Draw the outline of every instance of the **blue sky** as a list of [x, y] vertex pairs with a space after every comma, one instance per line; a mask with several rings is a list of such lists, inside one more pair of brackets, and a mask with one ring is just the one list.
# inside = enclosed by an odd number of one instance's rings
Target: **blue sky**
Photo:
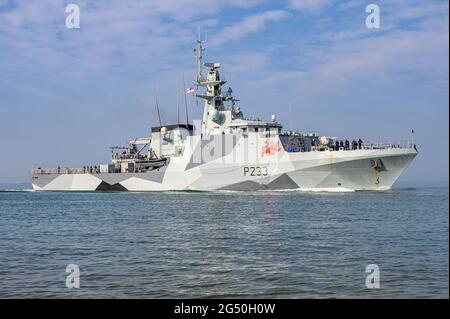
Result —
[[[109, 146], [120, 145], [137, 136], [147, 136], [151, 126], [156, 124], [153, 90], [158, 91], [163, 121], [176, 122], [176, 94], [181, 91], [183, 73], [188, 83], [192, 83], [195, 67], [192, 49], [199, 26], [207, 33], [205, 60], [223, 63], [222, 71], [240, 102], [245, 115], [269, 119], [274, 112], [286, 128], [311, 131], [324, 135], [396, 142], [409, 138], [411, 129], [415, 129], [420, 154], [401, 180], [408, 181], [448, 181], [449, 114], [449, 1], [411, 0], [386, 1], [324, 0], [248, 1], [197, 0], [136, 1], [86, 0], [61, 1], [57, 0], [17, 1], [0, 0], [0, 141], [2, 150], [0, 160], [0, 183], [12, 183], [28, 181], [28, 168], [62, 166], [77, 167], [109, 162]], [[373, 1], [381, 9], [381, 29], [367, 29], [365, 6]], [[81, 29], [67, 29], [65, 8], [68, 3], [79, 4], [81, 11]], [[202, 107], [192, 104], [190, 118], [200, 118]]]

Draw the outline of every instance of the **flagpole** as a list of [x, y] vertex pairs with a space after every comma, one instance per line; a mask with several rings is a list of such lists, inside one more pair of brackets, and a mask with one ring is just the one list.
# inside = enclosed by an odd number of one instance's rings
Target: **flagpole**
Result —
[[[189, 95], [188, 99], [187, 99], [189, 107], [190, 110], [191, 108], [191, 112], [195, 113], [194, 112], [194, 111], [192, 107], [191, 100], [190, 96], [192, 95]], [[191, 116], [194, 117], [194, 115]]]
[[183, 74], [183, 82], [184, 92], [185, 106], [186, 120], [186, 124], [189, 125], [188, 111], [187, 102], [187, 97], [186, 86], [185, 82], [184, 73]]
[[177, 93], [177, 123], [179, 126], [180, 122], [180, 113], [179, 98], [179, 93]]
[[289, 107], [290, 123], [290, 131], [291, 131], [293, 130], [292, 125], [293, 127], [292, 122], [292, 106], [289, 102]]
[[159, 122], [160, 128], [162, 125], [161, 117], [160, 113], [158, 99], [156, 92], [156, 90], [154, 90], [156, 105], [157, 114]]

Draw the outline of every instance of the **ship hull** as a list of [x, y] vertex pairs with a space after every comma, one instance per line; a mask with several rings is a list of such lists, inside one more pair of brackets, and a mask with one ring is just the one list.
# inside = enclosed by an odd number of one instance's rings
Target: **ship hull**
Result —
[[[276, 158], [270, 160], [240, 163], [235, 161], [224, 161], [223, 157], [196, 164], [192, 164], [192, 151], [179, 158], [175, 158], [166, 166], [144, 173], [59, 174], [46, 174], [32, 175], [32, 181], [33, 189], [37, 191], [129, 191], [136, 192], [182, 190], [211, 191], [221, 190], [230, 191], [286, 190], [337, 191], [382, 191], [391, 189], [395, 182], [412, 161], [417, 154], [416, 148], [390, 148], [386, 149], [333, 151], [321, 151], [290, 153], [281, 150]], [[375, 162], [380, 167], [374, 167]]]

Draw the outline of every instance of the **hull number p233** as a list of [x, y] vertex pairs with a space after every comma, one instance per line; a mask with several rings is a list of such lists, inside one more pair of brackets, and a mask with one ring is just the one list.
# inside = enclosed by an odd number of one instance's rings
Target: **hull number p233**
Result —
[[258, 177], [259, 176], [267, 176], [268, 174], [268, 170], [266, 166], [246, 166], [243, 168], [243, 172], [244, 176]]

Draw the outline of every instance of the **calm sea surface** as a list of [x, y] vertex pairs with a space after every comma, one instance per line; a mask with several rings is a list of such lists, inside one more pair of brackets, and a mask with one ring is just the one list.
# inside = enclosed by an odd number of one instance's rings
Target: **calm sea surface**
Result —
[[[0, 192], [0, 298], [135, 298], [216, 298], [220, 297], [265, 298], [448, 298], [449, 280], [449, 193], [448, 188], [408, 188], [385, 192], [325, 193], [273, 192], [245, 193], [194, 193], [190, 192], [144, 193], [68, 193]], [[80, 269], [80, 289], [68, 289], [65, 285], [67, 264], [78, 264]], [[366, 289], [366, 268], [367, 264], [378, 264], [380, 271], [380, 289]]]

